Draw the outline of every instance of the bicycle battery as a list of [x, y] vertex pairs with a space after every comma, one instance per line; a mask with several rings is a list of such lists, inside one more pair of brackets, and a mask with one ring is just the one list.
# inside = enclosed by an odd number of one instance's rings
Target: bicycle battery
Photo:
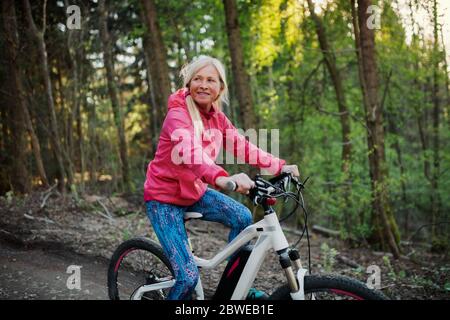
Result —
[[253, 245], [246, 245], [239, 250], [235, 254], [229, 261], [223, 273], [215, 293], [211, 300], [230, 300], [234, 291], [250, 255], [253, 249]]

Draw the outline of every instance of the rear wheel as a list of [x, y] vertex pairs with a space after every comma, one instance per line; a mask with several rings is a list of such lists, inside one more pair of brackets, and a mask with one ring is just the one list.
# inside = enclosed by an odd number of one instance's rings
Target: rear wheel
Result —
[[[155, 284], [174, 279], [174, 275], [173, 270], [169, 261], [158, 244], [150, 239], [142, 238], [133, 238], [121, 244], [116, 250], [111, 258], [108, 273], [108, 292], [110, 300], [128, 299], [132, 299], [139, 288], [145, 285]], [[165, 288], [144, 293], [141, 299], [154, 300], [163, 300], [166, 298], [170, 288]]]
[[[314, 299], [317, 300], [385, 300], [388, 298], [379, 291], [369, 289], [366, 285], [361, 282], [351, 278], [343, 276], [315, 276], [305, 276], [304, 283], [305, 299], [310, 300]], [[292, 300], [289, 287], [287, 284], [278, 288], [269, 298], [271, 300]]]

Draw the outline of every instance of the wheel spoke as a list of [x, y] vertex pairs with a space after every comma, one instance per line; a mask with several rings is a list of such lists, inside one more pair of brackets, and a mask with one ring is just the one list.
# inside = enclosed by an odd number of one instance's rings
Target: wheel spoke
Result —
[[[120, 252], [116, 252], [114, 256], [119, 258], [110, 265], [115, 266], [114, 273], [114, 277], [108, 275], [108, 284], [117, 290], [110, 290], [110, 294], [118, 295], [111, 298], [129, 299], [143, 286], [169, 280], [173, 278], [167, 259], [162, 254], [160, 248], [151, 243], [142, 243], [142, 240], [136, 241], [130, 240], [130, 246], [133, 245], [130, 250], [125, 246]], [[141, 298], [148, 300], [164, 300], [170, 288], [165, 289], [159, 289], [152, 291], [145, 292]], [[166, 262], [161, 260], [163, 258]]]

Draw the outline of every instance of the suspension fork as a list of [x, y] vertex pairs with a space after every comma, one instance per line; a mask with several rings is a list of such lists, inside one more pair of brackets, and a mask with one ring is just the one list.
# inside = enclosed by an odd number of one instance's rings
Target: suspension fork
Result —
[[[290, 294], [293, 300], [305, 300], [304, 288], [305, 290], [304, 282], [304, 278], [307, 272], [302, 266], [299, 254], [296, 249], [289, 249], [291, 250], [284, 249], [279, 252], [279, 257], [280, 263], [285, 273], [290, 290]], [[296, 267], [297, 273], [295, 274], [292, 267], [292, 263]], [[314, 299], [314, 296], [311, 297]]]
[[287, 249], [284, 249], [279, 252], [279, 261], [282, 268], [285, 273], [289, 287], [291, 292], [295, 292], [299, 291], [299, 287], [297, 281], [296, 276], [293, 270], [291, 258], [289, 256]]

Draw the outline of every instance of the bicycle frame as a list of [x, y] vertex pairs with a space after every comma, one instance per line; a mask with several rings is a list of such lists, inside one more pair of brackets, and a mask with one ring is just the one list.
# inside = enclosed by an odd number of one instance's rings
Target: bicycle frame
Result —
[[[268, 205], [265, 209], [265, 214], [264, 218], [256, 223], [251, 225], [246, 228], [219, 252], [211, 259], [204, 259], [194, 256], [195, 261], [199, 267], [208, 270], [216, 267], [239, 250], [243, 246], [253, 239], [257, 238], [256, 242], [232, 295], [231, 300], [244, 300], [247, 296], [249, 290], [255, 279], [256, 275], [269, 251], [273, 248], [280, 256], [287, 251], [289, 245], [280, 225], [280, 223], [275, 211]], [[165, 280], [157, 283], [158, 284], [145, 285], [139, 288], [131, 299], [139, 300], [145, 292], [169, 288], [175, 284], [175, 279]], [[197, 300], [204, 300], [203, 286], [200, 277], [195, 289]], [[303, 279], [299, 279], [300, 284]], [[293, 295], [293, 299], [298, 297]]]

